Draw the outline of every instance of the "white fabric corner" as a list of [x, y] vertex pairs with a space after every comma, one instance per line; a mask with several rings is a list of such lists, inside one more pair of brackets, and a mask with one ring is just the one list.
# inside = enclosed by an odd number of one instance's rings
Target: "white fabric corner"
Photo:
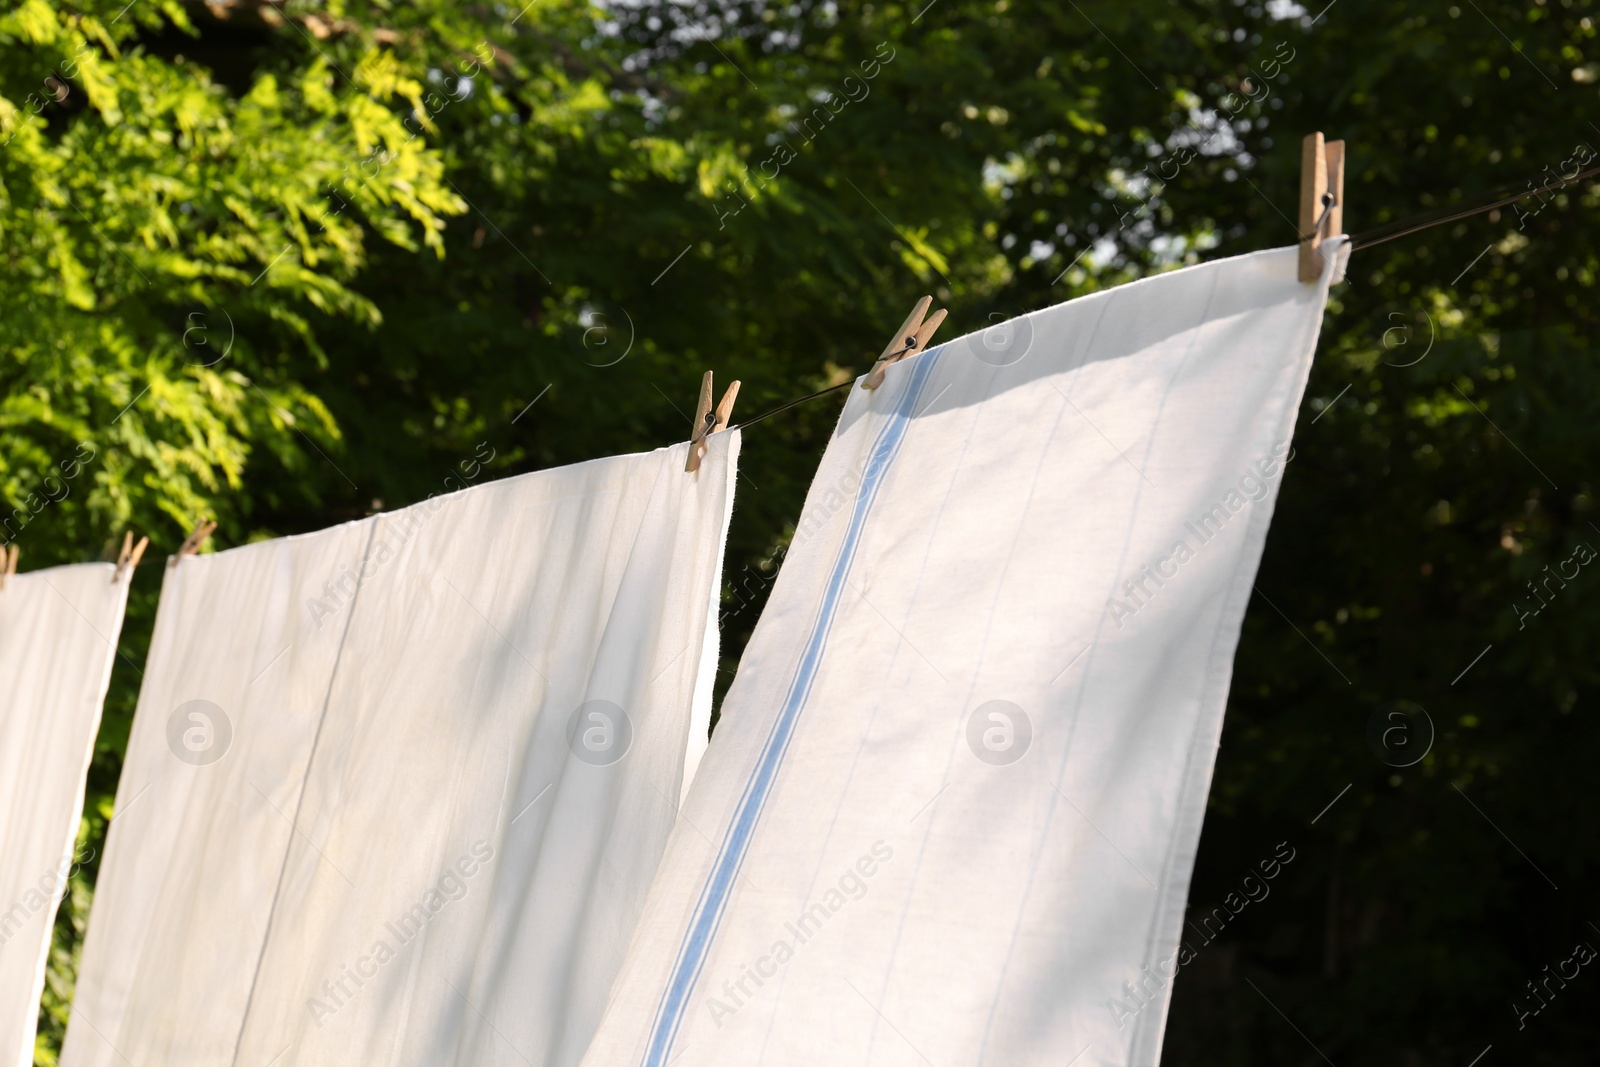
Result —
[[1325, 263], [1331, 260], [1333, 265], [1328, 285], [1336, 285], [1345, 281], [1348, 263], [1352, 248], [1351, 239], [1346, 235], [1340, 235], [1324, 240], [1321, 250]]

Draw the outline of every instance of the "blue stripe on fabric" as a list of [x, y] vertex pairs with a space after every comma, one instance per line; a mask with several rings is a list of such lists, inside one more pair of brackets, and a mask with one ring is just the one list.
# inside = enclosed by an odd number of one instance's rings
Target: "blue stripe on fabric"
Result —
[[910, 362], [911, 379], [871, 450], [850, 522], [825, 589], [823, 600], [781, 711], [773, 725], [702, 892], [656, 1016], [641, 1067], [663, 1067], [727, 905], [732, 885], [742, 866], [753, 832], [793, 737], [795, 726], [808, 700], [847, 577], [852, 566], [866, 520], [880, 488], [884, 474], [897, 455], [904, 438], [912, 410], [942, 349], [935, 349]]

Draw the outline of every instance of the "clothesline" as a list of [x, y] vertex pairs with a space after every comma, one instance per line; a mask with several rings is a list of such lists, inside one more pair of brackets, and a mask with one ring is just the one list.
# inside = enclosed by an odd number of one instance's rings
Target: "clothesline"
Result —
[[1351, 236], [1352, 250], [1370, 247], [1398, 238], [1511, 205], [1527, 197], [1553, 191], [1600, 174], [1600, 165], [1533, 190], [1525, 187], [1514, 193], [1504, 190], [1486, 195], [1485, 201], [1475, 206], [1464, 208], [1458, 205], [1432, 212], [1393, 222]]
[[[1502, 190], [1486, 195], [1482, 202], [1470, 207], [1454, 206], [1392, 222], [1349, 236], [1352, 251], [1372, 247], [1386, 242], [1510, 205], [1528, 197], [1543, 194], [1600, 175], [1600, 166], [1596, 166], [1532, 191], [1526, 188], [1512, 194]], [[733, 425], [728, 429], [745, 429], [789, 409], [847, 388], [853, 384], [853, 380], [819, 390], [791, 400], [749, 419]]]
[[729, 427], [727, 429], [743, 429], [801, 404], [847, 388], [854, 383], [854, 379], [814, 392], [786, 402], [757, 416]]

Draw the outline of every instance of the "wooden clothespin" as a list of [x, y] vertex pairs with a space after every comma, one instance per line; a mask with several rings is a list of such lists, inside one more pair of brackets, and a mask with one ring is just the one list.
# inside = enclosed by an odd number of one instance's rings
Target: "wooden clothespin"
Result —
[[706, 438], [711, 434], [727, 428], [741, 384], [739, 380], [733, 380], [713, 411], [712, 405], [713, 391], [713, 372], [708, 370], [703, 375], [690, 446], [685, 468], [687, 472], [697, 471], [707, 450]]
[[1326, 238], [1343, 234], [1344, 164], [1344, 141], [1324, 142], [1323, 133], [1316, 132], [1303, 139], [1301, 187], [1299, 213], [1299, 281], [1314, 282], [1321, 277], [1323, 266], [1320, 244]]
[[941, 309], [928, 316], [928, 312], [932, 305], [932, 297], [924, 296], [916, 304], [882, 353], [862, 384], [863, 389], [876, 389], [882, 384], [887, 366], [923, 351], [932, 336], [947, 315], [947, 310]]
[[0, 548], [0, 590], [4, 589], [7, 579], [16, 574], [20, 551], [17, 544], [13, 543], [5, 548]]
[[149, 543], [148, 537], [142, 537], [135, 545], [131, 531], [127, 531], [117, 558], [112, 580], [113, 584], [120, 580], [125, 570], [130, 572], [137, 567]]
[[194, 529], [185, 539], [180, 546], [177, 552], [169, 561], [169, 566], [175, 565], [179, 559], [185, 556], [195, 554], [198, 549], [213, 532], [217, 528], [217, 524], [213, 521], [202, 519]]

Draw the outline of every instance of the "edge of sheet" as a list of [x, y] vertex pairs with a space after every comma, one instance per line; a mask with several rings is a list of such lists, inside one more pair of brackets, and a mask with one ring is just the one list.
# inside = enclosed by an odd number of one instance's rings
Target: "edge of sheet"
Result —
[[[115, 564], [102, 561], [90, 561], [90, 562], [59, 564], [18, 573], [11, 575], [8, 581], [21, 581], [25, 582], [33, 578], [57, 572], [73, 570], [81, 568], [94, 568], [107, 570], [109, 579], [115, 571]], [[114, 581], [107, 584], [116, 584]]]
[[[1030, 320], [1062, 306], [1112, 298], [1114, 294], [1121, 294], [1133, 288], [1147, 285], [1185, 272], [1211, 269], [1230, 262], [1278, 256], [1297, 251], [1298, 245], [1257, 250], [1212, 260], [1205, 260], [1174, 269], [1157, 271], [1126, 282], [1045, 305], [1005, 320], [1006, 324]], [[1325, 262], [1324, 278], [1317, 284], [1327, 285], [1344, 280], [1344, 265], [1349, 258], [1349, 237], [1341, 235], [1325, 240], [1323, 247]], [[998, 324], [991, 325], [940, 342], [911, 357], [890, 365], [889, 372], [905, 367], [940, 348], [948, 347], [970, 338], [978, 338]], [[852, 398], [867, 374], [856, 377], [856, 386], [851, 392]], [[1334, 242], [1340, 243], [1337, 252], [1329, 247]], [[1330, 281], [1329, 266], [1333, 268]]]
[[[111, 571], [111, 586], [120, 588], [121, 594], [117, 601], [112, 635], [108, 638], [109, 650], [100, 678], [92, 719], [78, 773], [76, 794], [63, 848], [60, 855], [63, 862], [73, 853], [86, 799], [87, 774], [91, 766], [115, 660], [133, 575], [131, 567], [126, 581], [115, 581], [115, 565], [107, 562], [56, 566], [27, 573], [39, 574], [76, 567], [89, 567]], [[32, 992], [28, 1003], [32, 1011], [29, 1029], [31, 1035], [20, 1051], [19, 1067], [30, 1067], [34, 1061], [34, 1046], [37, 1040], [37, 1016], [45, 982], [55, 923], [53, 912], [45, 928], [37, 959]], [[58, 890], [64, 893], [70, 890], [67, 885], [58, 883]], [[63, 868], [58, 863], [57, 872]]]
[[678, 801], [679, 809], [685, 803], [691, 786], [709, 745], [716, 671], [720, 660], [720, 596], [728, 535], [731, 523], [743, 432], [736, 428], [728, 435], [727, 446], [728, 454], [724, 465], [725, 477], [723, 515], [717, 544], [715, 565], [712, 573], [713, 587], [710, 594], [700, 662], [691, 704], [688, 736], [686, 740], [682, 779]]
[[[522, 479], [535, 477], [552, 470], [568, 470], [581, 467], [673, 452], [686, 453], [687, 442], [679, 442], [647, 451], [605, 456], [518, 473], [432, 494], [414, 502], [392, 510], [377, 511], [362, 517], [311, 530], [248, 542], [204, 554], [197, 553], [183, 558], [194, 561], [201, 561], [230, 553], [254, 549], [260, 545], [294, 541], [319, 536], [331, 530], [402, 515], [407, 511], [421, 507], [436, 499], [444, 500], [469, 493], [486, 490]], [[166, 557], [168, 566], [178, 557]], [[732, 458], [736, 463], [737, 455], [736, 451]], [[446, 477], [455, 477], [454, 472]]]
[[[1210, 655], [1202, 698], [1219, 685], [1223, 690], [1221, 704], [1198, 722], [1183, 769], [1185, 781], [1164, 871], [1145, 964], [1167, 981], [1164, 994], [1155, 1012], [1142, 1013], [1128, 1044], [1128, 1067], [1158, 1067], [1178, 968], [1167, 978], [1159, 968], [1163, 952], [1172, 946], [1171, 960], [1181, 955], [1188, 892], [1202, 832], [1239, 641], [1279, 494], [1274, 492], [1268, 509], [1253, 509], [1246, 537], [1246, 562], [1236, 570], [1228, 590], [1220, 626]], [[1332, 283], [1343, 277], [1351, 246], [1342, 235], [1323, 242], [1324, 273], [1316, 284], [1322, 309], [1299, 344], [1305, 347], [1304, 363], [1279, 422], [1281, 438], [1292, 441], [1313, 364]], [[1173, 871], [1183, 871], [1181, 878], [1174, 877]]]

